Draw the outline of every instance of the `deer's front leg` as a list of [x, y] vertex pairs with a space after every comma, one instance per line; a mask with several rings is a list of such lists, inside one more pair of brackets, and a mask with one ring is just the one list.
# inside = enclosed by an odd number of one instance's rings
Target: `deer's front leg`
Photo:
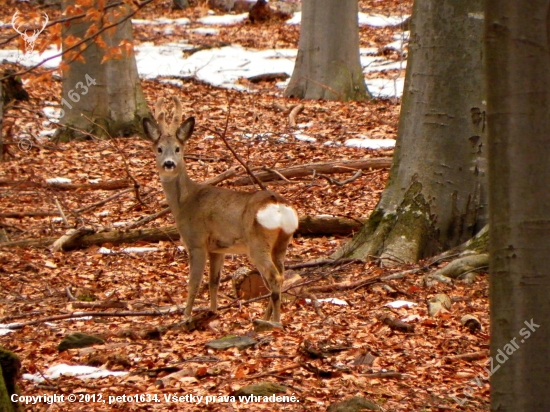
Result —
[[187, 303], [184, 314], [187, 318], [191, 317], [194, 302], [201, 283], [207, 258], [207, 254], [206, 250], [199, 248], [189, 248], [188, 251], [190, 263], [190, 271], [188, 289], [188, 294]]
[[209, 253], [210, 263], [209, 289], [210, 297], [210, 305], [211, 311], [216, 312], [217, 310], [217, 296], [219, 287], [221, 272], [225, 255], [216, 253]]

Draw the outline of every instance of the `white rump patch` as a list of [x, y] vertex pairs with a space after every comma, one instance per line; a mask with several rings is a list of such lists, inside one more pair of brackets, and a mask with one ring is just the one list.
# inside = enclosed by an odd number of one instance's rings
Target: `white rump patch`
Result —
[[267, 229], [272, 230], [280, 228], [287, 234], [292, 234], [298, 228], [298, 217], [296, 212], [292, 207], [282, 204], [269, 204], [257, 212], [256, 219], [260, 225]]

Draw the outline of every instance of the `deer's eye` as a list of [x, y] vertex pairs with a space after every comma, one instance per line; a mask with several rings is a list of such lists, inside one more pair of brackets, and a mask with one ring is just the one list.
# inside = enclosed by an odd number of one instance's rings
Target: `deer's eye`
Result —
[[159, 147], [158, 146], [157, 151], [159, 154], [162, 153], [162, 149], [163, 148]]
[[180, 147], [176, 147], [175, 152], [178, 153], [180, 152]]

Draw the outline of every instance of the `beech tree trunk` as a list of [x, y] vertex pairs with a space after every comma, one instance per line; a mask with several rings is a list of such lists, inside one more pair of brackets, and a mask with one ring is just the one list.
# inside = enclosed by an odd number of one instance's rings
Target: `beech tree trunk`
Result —
[[[133, 48], [133, 33], [130, 18], [114, 28], [106, 30], [98, 37], [86, 42], [86, 48], [78, 55], [71, 51], [63, 55], [62, 106], [64, 113], [60, 123], [66, 126], [58, 129], [56, 138], [63, 141], [86, 136], [87, 132], [100, 137], [132, 135], [141, 131], [141, 119], [150, 114], [139, 80]], [[95, 21], [78, 19], [62, 25], [63, 47], [67, 48], [90, 35], [94, 28], [98, 30], [119, 21], [130, 13], [130, 6], [122, 5], [105, 11], [100, 9], [101, 21]], [[99, 0], [94, 0], [90, 6], [81, 6], [84, 12], [93, 9], [99, 10]], [[64, 13], [74, 1], [64, 0], [61, 5]]]
[[319, 99], [347, 101], [352, 100], [361, 101], [370, 97], [365, 84], [360, 62], [359, 49], [358, 14], [358, 0], [303, 0], [302, 15], [298, 53], [292, 76], [284, 94], [287, 97], [295, 97], [307, 99]]
[[534, 0], [527, 2], [508, 0], [486, 0], [486, 75], [488, 91], [488, 127], [490, 191], [490, 230], [491, 354], [495, 372], [491, 377], [491, 410], [502, 412], [550, 411], [550, 397], [548, 393], [550, 328], [548, 324], [550, 317], [550, 163], [547, 158], [550, 151], [550, 6], [549, 0]]
[[485, 164], [486, 160], [485, 135], [485, 96], [482, 72], [482, 39], [483, 23], [482, 0], [427, 0], [415, 2], [411, 24], [411, 38], [397, 143], [389, 179], [380, 201], [368, 222], [357, 236], [335, 255], [358, 258], [380, 257], [383, 265], [406, 262], [413, 262], [460, 244], [470, 238], [485, 225], [487, 218]]

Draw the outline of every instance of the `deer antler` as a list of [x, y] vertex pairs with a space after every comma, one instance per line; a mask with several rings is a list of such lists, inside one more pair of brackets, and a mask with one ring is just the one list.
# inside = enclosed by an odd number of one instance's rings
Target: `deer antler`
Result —
[[176, 132], [182, 120], [182, 106], [180, 100], [175, 96], [174, 95], [173, 100], [175, 106], [174, 113], [171, 124], [170, 123], [170, 128], [169, 133], [170, 131], [171, 135], [175, 135]]
[[166, 112], [164, 98], [160, 97], [157, 101], [155, 105], [155, 108], [154, 117], [157, 123], [162, 134], [164, 134], [168, 132], [168, 127], [166, 123]]
[[174, 136], [182, 120], [182, 107], [181, 102], [175, 95], [172, 99], [174, 103], [175, 108], [171, 123], [169, 125], [166, 121], [167, 113], [164, 98], [160, 97], [157, 101], [155, 105], [155, 110], [154, 117], [160, 129], [162, 134], [168, 134]]

